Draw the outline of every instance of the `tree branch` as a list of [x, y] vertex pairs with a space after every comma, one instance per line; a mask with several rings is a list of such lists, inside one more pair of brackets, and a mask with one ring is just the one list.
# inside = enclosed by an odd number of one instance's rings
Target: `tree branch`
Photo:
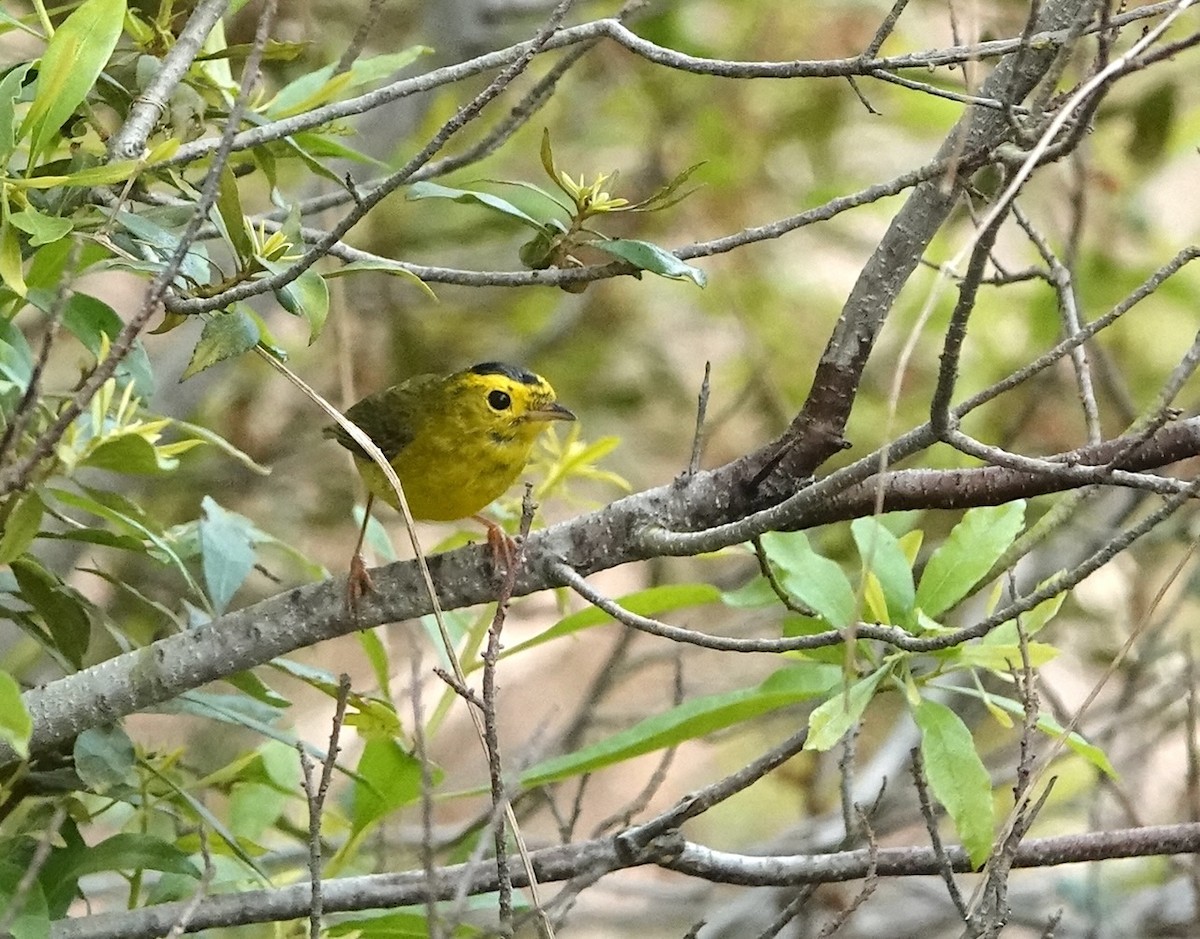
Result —
[[[548, 883], [653, 863], [673, 871], [710, 882], [760, 887], [843, 882], [865, 878], [872, 869], [880, 877], [932, 876], [940, 872], [942, 862], [933, 848], [868, 848], [817, 855], [753, 856], [720, 851], [680, 839], [655, 843], [654, 850], [632, 855], [621, 849], [619, 836], [535, 851], [532, 855], [539, 882]], [[1025, 840], [1015, 851], [1014, 868], [1038, 868], [1108, 859], [1200, 853], [1200, 823], [1185, 823]], [[463, 881], [471, 895], [493, 892], [497, 887], [495, 867], [491, 862], [440, 867], [431, 883], [422, 870], [329, 880], [322, 885], [327, 913], [394, 907], [421, 903], [431, 890], [437, 900], [451, 899]], [[303, 918], [310, 907], [311, 885], [300, 883], [272, 890], [249, 891], [212, 897], [200, 903], [187, 923], [188, 931]], [[85, 918], [60, 920], [51, 924], [51, 939], [150, 939], [165, 935], [185, 904], [177, 901], [130, 911], [93, 914]], [[963, 847], [951, 846], [943, 853], [956, 873], [971, 873], [972, 865]], [[522, 886], [523, 873], [514, 861], [514, 885]]]

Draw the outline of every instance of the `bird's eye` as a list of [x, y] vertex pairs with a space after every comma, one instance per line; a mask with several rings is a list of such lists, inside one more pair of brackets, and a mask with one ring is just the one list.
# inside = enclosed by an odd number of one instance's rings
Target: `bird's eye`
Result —
[[499, 411], [506, 410], [511, 406], [512, 400], [509, 394], [500, 390], [493, 390], [488, 395], [487, 399], [489, 404], [494, 410]]

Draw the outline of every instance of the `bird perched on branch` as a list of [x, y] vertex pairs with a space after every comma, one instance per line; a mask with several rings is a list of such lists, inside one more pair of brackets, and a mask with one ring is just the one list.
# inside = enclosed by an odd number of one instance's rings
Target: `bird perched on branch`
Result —
[[[366, 397], [347, 410], [345, 415], [373, 441], [396, 472], [415, 520], [448, 521], [471, 517], [487, 527], [489, 543], [498, 562], [512, 563], [512, 541], [495, 522], [478, 513], [511, 486], [527, 464], [537, 437], [551, 420], [575, 421], [575, 415], [557, 402], [555, 391], [544, 378], [525, 369], [500, 362], [485, 362], [448, 375], [418, 375]], [[325, 429], [324, 433], [349, 450], [370, 494], [351, 569], [350, 604], [372, 587], [360, 554], [373, 498], [378, 498], [399, 510], [399, 502], [383, 471], [339, 424]]]

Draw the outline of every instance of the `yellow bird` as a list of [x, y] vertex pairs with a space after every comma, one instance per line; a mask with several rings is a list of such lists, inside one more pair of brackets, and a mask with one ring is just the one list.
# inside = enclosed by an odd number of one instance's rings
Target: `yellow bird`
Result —
[[[507, 536], [497, 524], [477, 513], [511, 487], [526, 465], [538, 436], [551, 420], [575, 421], [575, 415], [557, 402], [554, 389], [544, 378], [525, 369], [500, 362], [485, 362], [446, 376], [419, 375], [363, 398], [345, 413], [377, 445], [398, 476], [414, 519], [444, 521], [473, 517], [488, 528], [488, 539], [498, 557], [509, 553]], [[369, 491], [366, 513], [370, 511], [372, 499], [377, 497], [398, 509], [398, 501], [384, 474], [340, 426], [332, 426], [323, 432], [349, 450]], [[368, 514], [360, 534], [351, 576], [360, 575], [362, 588], [369, 589], [360, 555]]]

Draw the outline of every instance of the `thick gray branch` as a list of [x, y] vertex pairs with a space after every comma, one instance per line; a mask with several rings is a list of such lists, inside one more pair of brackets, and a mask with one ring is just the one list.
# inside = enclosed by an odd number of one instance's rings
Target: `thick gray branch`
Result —
[[[1011, 136], [1010, 116], [1003, 111], [974, 106], [969, 108], [941, 145], [936, 159], [950, 161], [952, 168], [944, 177], [924, 181], [914, 188], [860, 274], [846, 302], [819, 363], [808, 400], [779, 444], [782, 454], [769, 458], [778, 463], [772, 478], [787, 486], [795, 479], [810, 475], [837, 450], [870, 352], [900, 292], [959, 199], [971, 175], [984, 164], [981, 158], [954, 167], [953, 161], [968, 154], [987, 154]], [[980, 91], [982, 96], [1012, 105], [1020, 103], [1037, 85], [1054, 59], [1057, 49], [1028, 47], [1001, 60]], [[1086, 0], [1059, 0], [1043, 4], [1034, 29], [1042, 33], [1066, 29], [1088, 5]]]
[[[35, 725], [29, 749], [36, 755], [67, 743], [85, 729], [109, 724], [207, 683], [227, 677], [303, 647], [378, 624], [416, 618], [431, 611], [416, 562], [398, 562], [372, 572], [377, 591], [360, 602], [360, 619], [351, 622], [345, 612], [345, 586], [342, 578], [296, 588], [217, 619], [207, 626], [171, 636], [27, 692], [23, 697]], [[550, 568], [560, 560], [582, 575], [662, 554], [691, 554], [720, 547], [716, 542], [699, 548], [670, 533], [709, 528], [736, 520], [728, 497], [737, 463], [622, 499], [598, 511], [532, 534], [525, 549], [526, 565], [517, 578], [514, 597], [566, 585]], [[896, 473], [846, 491], [836, 501], [809, 486], [781, 514], [780, 507], [760, 513], [745, 528], [729, 527], [723, 544], [732, 544], [772, 528], [802, 528], [872, 514], [878, 484], [884, 489], [884, 507], [901, 507], [916, 494], [929, 506], [997, 505], [1015, 498], [1066, 490], [1079, 485], [1070, 470], [1074, 464], [1101, 461], [1121, 443], [1111, 441], [1063, 456], [1063, 474], [1029, 474], [1005, 468], [922, 473], [915, 485], [910, 473]], [[443, 610], [494, 601], [497, 593], [490, 550], [474, 545], [427, 559]], [[1200, 417], [1167, 426], [1122, 461], [1121, 466], [1138, 471], [1200, 454]], [[16, 758], [12, 751], [0, 747], [0, 764]], [[920, 428], [907, 436], [918, 439], [929, 430]]]
[[[872, 862], [866, 849], [812, 855], [752, 856], [718, 851], [679, 839], [664, 838], [661, 846], [632, 856], [619, 849], [619, 837], [537, 850], [531, 856], [540, 883], [560, 882], [575, 877], [654, 863], [683, 874], [712, 882], [759, 886], [786, 886], [841, 882], [864, 878]], [[436, 899], [454, 899], [464, 880], [469, 896], [496, 891], [496, 873], [494, 861], [440, 868], [430, 880], [424, 871], [370, 875], [325, 881], [323, 885], [324, 909], [331, 913], [395, 907], [423, 902], [430, 894]], [[1119, 858], [1195, 853], [1200, 850], [1200, 822], [1025, 840], [1015, 851], [1013, 867], [1028, 868]], [[187, 931], [264, 922], [278, 922], [305, 917], [311, 902], [311, 885], [303, 883], [272, 890], [248, 891], [205, 899], [190, 914]], [[179, 902], [52, 923], [51, 939], [152, 939], [166, 935], [189, 904]], [[945, 860], [931, 848], [883, 848], [876, 852], [875, 869], [878, 876], [925, 876], [936, 874]], [[973, 869], [965, 850], [953, 845], [945, 851], [954, 870], [965, 874]], [[513, 884], [523, 887], [524, 873], [513, 858]]]
[[[110, 139], [108, 147], [110, 160], [136, 159], [142, 155], [147, 140], [173, 92], [191, 65], [208, 36], [227, 8], [229, 0], [202, 0], [195, 8], [172, 48], [163, 59], [159, 70], [145, 90], [135, 99], [125, 122]], [[210, 141], [212, 151], [216, 151], [220, 138]]]

